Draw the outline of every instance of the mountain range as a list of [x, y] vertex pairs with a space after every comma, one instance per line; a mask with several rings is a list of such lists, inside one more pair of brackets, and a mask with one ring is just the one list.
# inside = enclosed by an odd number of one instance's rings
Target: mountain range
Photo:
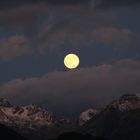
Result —
[[139, 140], [140, 138], [140, 100], [139, 96], [133, 95], [124, 95], [118, 100], [114, 101], [110, 104], [98, 114], [92, 118], [85, 124], [80, 128], [80, 131], [84, 133], [88, 133], [93, 135], [96, 136], [100, 136], [105, 137], [111, 140]]
[[40, 107], [36, 105], [30, 104], [32, 105], [22, 106], [20, 107], [11, 105], [8, 101], [7, 99], [1, 98], [0, 101], [0, 123], [11, 128], [29, 139], [39, 140], [44, 139], [51, 138], [55, 138], [60, 134], [63, 132], [73, 130], [76, 128], [77, 123], [68, 119], [60, 118], [61, 119], [56, 118], [54, 114], [50, 112], [45, 108]]
[[71, 134], [73, 136], [72, 140], [76, 139], [80, 139], [80, 137], [91, 140], [100, 139], [96, 137], [102, 137], [106, 138], [110, 140], [139, 140], [140, 138], [140, 96], [128, 94], [129, 95], [124, 95], [117, 100], [112, 101], [112, 102], [100, 111], [94, 108], [91, 108], [87, 110], [82, 112], [78, 118], [77, 116], [77, 120], [72, 120], [63, 118], [59, 119], [51, 112], [50, 112], [45, 108], [40, 107], [36, 105], [30, 104], [32, 105], [22, 106], [20, 107], [12, 105], [5, 99], [1, 98], [0, 101], [0, 124], [4, 125], [9, 128], [13, 131], [19, 133], [20, 136], [23, 136], [29, 140], [46, 140], [53, 139], [53, 140], [57, 138], [58, 140], [69, 139]]

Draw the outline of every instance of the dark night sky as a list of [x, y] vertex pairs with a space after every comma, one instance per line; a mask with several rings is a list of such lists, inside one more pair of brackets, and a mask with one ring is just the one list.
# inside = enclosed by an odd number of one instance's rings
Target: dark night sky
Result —
[[[112, 99], [117, 98], [123, 94], [128, 93], [140, 93], [140, 9], [140, 0], [19, 0], [5, 0], [0, 2], [0, 96], [9, 99], [12, 103], [20, 105], [26, 105], [32, 103], [36, 103], [40, 105], [46, 106], [49, 110], [54, 112], [59, 115], [69, 116], [73, 116], [87, 108], [92, 107], [99, 108], [110, 102]], [[75, 70], [70, 71], [65, 68], [63, 62], [63, 57], [69, 53], [75, 53], [80, 57], [81, 61], [79, 68]]]

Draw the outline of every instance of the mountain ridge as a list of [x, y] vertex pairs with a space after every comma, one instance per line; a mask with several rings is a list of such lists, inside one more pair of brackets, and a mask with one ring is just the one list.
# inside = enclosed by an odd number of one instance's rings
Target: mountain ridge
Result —
[[135, 95], [125, 95], [120, 98], [121, 99], [116, 100], [111, 103], [104, 109], [98, 114], [95, 116], [84, 125], [80, 130], [83, 133], [87, 133], [91, 134], [95, 136], [100, 136], [105, 137], [112, 140], [139, 140], [140, 138], [139, 132], [140, 126], [140, 98]]
[[99, 111], [94, 108], [87, 109], [81, 113], [79, 118], [75, 121], [63, 118], [60, 119], [56, 118], [54, 114], [50, 112], [45, 108], [42, 108], [36, 105], [32, 104], [25, 106], [19, 107], [11, 105], [6, 99], [0, 99], [0, 123], [1, 123], [11, 128], [16, 131], [30, 140], [34, 139], [35, 140], [41, 140], [56, 139], [60, 135], [67, 132], [73, 132], [71, 131], [80, 132], [82, 136], [82, 134], [89, 134], [96, 137], [100, 136], [112, 140], [139, 140], [140, 136], [139, 137], [140, 121], [140, 96], [127, 94], [121, 97], [117, 100], [114, 100], [103, 109]]

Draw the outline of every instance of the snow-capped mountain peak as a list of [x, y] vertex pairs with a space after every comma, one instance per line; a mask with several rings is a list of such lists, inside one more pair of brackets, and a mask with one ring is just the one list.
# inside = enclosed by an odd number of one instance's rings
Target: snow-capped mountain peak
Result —
[[8, 100], [4, 98], [0, 98], [0, 106], [3, 107], [1, 106], [6, 107], [11, 107], [12, 106], [8, 101]]
[[122, 112], [127, 111], [133, 110], [139, 108], [140, 108], [140, 98], [136, 95], [131, 95], [127, 94], [129, 95], [124, 95], [118, 100], [112, 102], [108, 107], [108, 108], [112, 108], [117, 109]]
[[83, 125], [93, 117], [99, 112], [98, 110], [94, 109], [89, 109], [81, 113], [79, 120], [79, 125], [82, 126]]
[[42, 108], [32, 104], [32, 105], [25, 106], [21, 107], [13, 106], [6, 100], [5, 99], [1, 99], [0, 104], [0, 122], [4, 124], [5, 123], [12, 124], [13, 121], [15, 125], [16, 124], [17, 124], [24, 127], [26, 124], [26, 127], [37, 126], [51, 125], [54, 121], [54, 115], [52, 113], [48, 112], [48, 110], [44, 108]]

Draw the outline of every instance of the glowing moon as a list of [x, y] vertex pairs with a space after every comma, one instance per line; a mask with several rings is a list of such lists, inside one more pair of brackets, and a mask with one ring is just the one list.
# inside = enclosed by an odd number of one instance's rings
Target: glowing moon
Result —
[[65, 56], [64, 61], [64, 65], [69, 69], [74, 69], [78, 67], [80, 62], [80, 61], [79, 57], [75, 54], [67, 54], [69, 55]]

